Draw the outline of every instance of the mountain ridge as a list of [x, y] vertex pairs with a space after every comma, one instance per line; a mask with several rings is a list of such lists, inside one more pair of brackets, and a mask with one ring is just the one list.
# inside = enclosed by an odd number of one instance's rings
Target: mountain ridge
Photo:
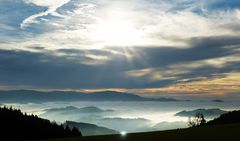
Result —
[[202, 114], [206, 117], [208, 118], [212, 118], [220, 116], [222, 114], [226, 113], [227, 111], [222, 110], [218, 108], [204, 109], [205, 108], [200, 109], [202, 108], [193, 110], [188, 111], [184, 110], [179, 112], [175, 114], [175, 116], [186, 117], [194, 117], [197, 113], [201, 113]]
[[5, 91], [0, 91], [0, 102], [15, 102], [19, 103], [36, 102], [41, 102], [62, 101], [159, 101], [163, 102], [178, 101], [183, 101], [172, 98], [167, 98], [163, 97], [159, 98], [152, 98], [142, 97], [138, 95], [130, 93], [113, 91], [108, 91], [94, 92], [88, 93], [72, 91], [48, 91], [50, 92], [31, 90], [9, 90]]

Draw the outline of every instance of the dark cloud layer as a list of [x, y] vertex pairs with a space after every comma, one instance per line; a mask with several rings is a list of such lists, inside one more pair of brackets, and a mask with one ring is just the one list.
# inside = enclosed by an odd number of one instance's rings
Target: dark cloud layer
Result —
[[[51, 88], [136, 88], [161, 87], [173, 84], [183, 79], [192, 79], [202, 77], [215, 77], [224, 73], [235, 72], [240, 72], [240, 65], [238, 61], [227, 62], [221, 67], [212, 66], [208, 64], [195, 68], [191, 68], [185, 73], [177, 74], [174, 77], [160, 80], [152, 81], [145, 77], [130, 77], [125, 72], [150, 68], [157, 71], [167, 71], [171, 66], [179, 64], [187, 64], [210, 59], [233, 56], [240, 56], [240, 52], [235, 50], [240, 47], [239, 37], [224, 37], [215, 37], [191, 39], [189, 48], [154, 47], [136, 47], [129, 49], [131, 50], [120, 48], [109, 48], [101, 50], [80, 50], [64, 49], [53, 52], [48, 51], [43, 48], [39, 48], [40, 52], [19, 51], [7, 50], [0, 50], [0, 85], [16, 86], [17, 85]], [[106, 61], [101, 62], [95, 58], [89, 57], [89, 55], [104, 56], [108, 58]], [[132, 55], [129, 59], [125, 54], [126, 52]], [[92, 64], [87, 62], [96, 62]], [[59, 55], [59, 53], [63, 54], [65, 55]]]

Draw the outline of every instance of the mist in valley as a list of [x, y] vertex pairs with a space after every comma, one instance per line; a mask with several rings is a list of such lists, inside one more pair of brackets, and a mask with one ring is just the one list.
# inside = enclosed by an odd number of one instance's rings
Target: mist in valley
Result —
[[[31, 114], [37, 115], [42, 118], [48, 119], [55, 122], [59, 124], [63, 124], [67, 121], [72, 121], [77, 123], [86, 124], [92, 124], [97, 127], [106, 128], [106, 131], [98, 133], [96, 134], [112, 134], [118, 132], [128, 132], [126, 133], [135, 132], [155, 131], [173, 129], [184, 128], [188, 127], [188, 120], [190, 116], [178, 116], [175, 114], [182, 111], [191, 110], [195, 110], [200, 108], [204, 108], [208, 109], [210, 108], [229, 111], [238, 108], [240, 104], [237, 102], [219, 102], [200, 101], [178, 102], [156, 102], [152, 101], [132, 102], [123, 102], [119, 101], [109, 102], [106, 101], [96, 102], [73, 101], [75, 102], [57, 102], [35, 103], [28, 103], [24, 104], [14, 103], [5, 103], [5, 105], [11, 105], [16, 108], [20, 109], [24, 112]], [[91, 135], [96, 133], [88, 133], [88, 131], [93, 131], [88, 129], [81, 129], [86, 131], [86, 135]], [[206, 116], [207, 120], [213, 119], [215, 117], [219, 116], [218, 113], [210, 118]], [[210, 111], [211, 113], [214, 111]]]

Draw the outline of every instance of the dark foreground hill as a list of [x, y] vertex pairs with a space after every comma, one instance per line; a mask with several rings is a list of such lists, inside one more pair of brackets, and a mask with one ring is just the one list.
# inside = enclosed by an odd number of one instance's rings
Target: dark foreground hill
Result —
[[43, 140], [46, 141], [239, 141], [240, 139], [240, 133], [239, 135], [240, 128], [240, 124], [230, 124], [226, 125], [220, 125], [204, 126], [192, 128], [175, 130], [163, 131], [156, 132], [140, 133], [128, 134], [124, 136], [118, 135], [93, 136], [92, 137], [72, 138], [59, 139], [51, 140]]
[[89, 137], [75, 138], [66, 138], [64, 139], [46, 140], [43, 141], [239, 141], [240, 139], [240, 133], [239, 135], [240, 127], [240, 111], [234, 111], [221, 115], [220, 117], [213, 120], [202, 126], [200, 126], [184, 129], [180, 129], [164, 131], [153, 132], [143, 133], [137, 133], [122, 135], [116, 135], [96, 136]]
[[205, 124], [208, 125], [216, 125], [227, 124], [231, 124], [240, 123], [240, 111], [233, 111], [231, 112], [230, 112], [220, 115], [220, 117], [216, 118], [215, 119], [210, 121], [207, 123]]
[[65, 127], [62, 125], [57, 125], [56, 123], [52, 123], [48, 120], [39, 118], [37, 116], [31, 115], [31, 116], [24, 114], [19, 110], [14, 109], [5, 107], [0, 107], [0, 140], [7, 141], [15, 141], [39, 139], [59, 138], [68, 137], [77, 137], [75, 136], [81, 137], [81, 133], [77, 130], [79, 129], [73, 128], [71, 131], [69, 127]]

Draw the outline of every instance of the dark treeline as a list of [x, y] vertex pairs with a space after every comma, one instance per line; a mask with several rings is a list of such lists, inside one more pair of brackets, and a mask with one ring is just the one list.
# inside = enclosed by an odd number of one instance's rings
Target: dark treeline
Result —
[[216, 118], [215, 119], [210, 121], [205, 124], [206, 125], [212, 125], [225, 124], [229, 124], [240, 123], [240, 111], [231, 111], [233, 112], [229, 112], [221, 115], [220, 117]]
[[205, 126], [210, 125], [214, 125], [229, 124], [233, 124], [240, 123], [240, 112], [239, 110], [237, 111], [233, 111], [222, 114], [217, 118], [214, 119], [207, 122], [206, 121], [203, 114], [201, 113], [197, 113], [194, 118], [194, 119], [189, 118], [189, 123], [188, 123], [190, 127]]
[[81, 136], [81, 134], [78, 129], [75, 128], [71, 129], [67, 126], [65, 128], [63, 125], [59, 125], [55, 123], [45, 119], [42, 119], [34, 115], [30, 115], [24, 114], [19, 110], [11, 108], [1, 106], [0, 109], [0, 140], [13, 140], [17, 141], [22, 140], [29, 140], [42, 139], [55, 138], [72, 137]]

